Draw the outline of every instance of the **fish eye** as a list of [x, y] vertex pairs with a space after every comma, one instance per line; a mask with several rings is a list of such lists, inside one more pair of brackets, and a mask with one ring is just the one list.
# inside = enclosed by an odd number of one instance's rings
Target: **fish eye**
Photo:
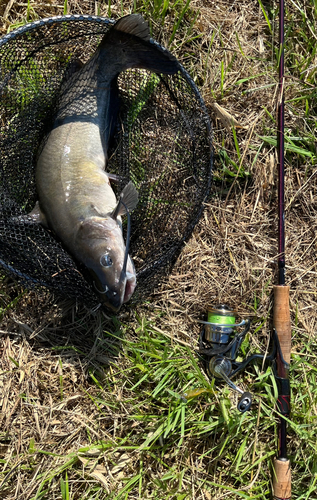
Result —
[[108, 253], [104, 254], [103, 254], [100, 259], [100, 263], [102, 266], [107, 268], [112, 266], [112, 260]]

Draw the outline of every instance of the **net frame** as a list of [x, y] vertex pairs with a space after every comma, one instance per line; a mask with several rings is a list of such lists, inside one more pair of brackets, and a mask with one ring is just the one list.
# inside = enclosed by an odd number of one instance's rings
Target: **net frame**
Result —
[[[119, 84], [121, 95], [120, 127], [106, 170], [119, 175], [120, 181], [116, 189], [118, 194], [130, 179], [137, 184], [140, 191], [141, 203], [131, 216], [132, 228], [130, 254], [136, 265], [138, 287], [133, 297], [134, 301], [142, 297], [147, 297], [172, 268], [184, 243], [188, 240], [201, 215], [211, 190], [213, 161], [212, 130], [205, 104], [193, 80], [180, 63], [178, 74], [170, 76], [151, 74], [143, 70], [129, 70], [120, 75]], [[97, 44], [93, 37], [101, 37], [115, 22], [102, 17], [86, 15], [67, 15], [43, 19], [20, 27], [0, 39], [0, 96], [2, 100], [2, 111], [8, 108], [8, 97], [10, 88], [23, 95], [23, 82], [17, 82], [30, 63], [36, 61], [41, 52], [55, 47], [57, 54], [64, 43], [68, 44], [70, 59], [66, 65], [67, 53], [57, 72], [50, 68], [30, 97], [25, 90], [24, 102], [12, 104], [9, 129], [6, 117], [2, 113], [0, 152], [1, 185], [0, 190], [1, 207], [0, 216], [0, 263], [5, 273], [29, 288], [45, 286], [61, 296], [70, 296], [92, 306], [98, 302], [83, 266], [75, 262], [56, 239], [53, 233], [33, 223], [27, 216], [35, 200], [35, 185], [34, 176], [36, 160], [41, 142], [50, 129], [58, 101], [60, 87], [70, 64], [77, 56], [73, 45], [83, 36], [90, 37], [91, 47], [84, 48], [88, 58]], [[165, 183], [160, 191], [174, 193], [174, 198], [151, 197], [158, 179], [151, 180], [156, 171], [152, 168], [140, 182], [132, 149], [140, 144], [142, 149], [151, 142], [145, 154], [155, 166], [161, 156], [166, 163], [166, 157], [180, 165], [179, 169], [173, 167], [169, 176], [164, 173], [170, 167], [163, 168], [160, 175]], [[136, 119], [131, 112], [136, 101], [140, 108], [140, 94], [151, 85], [147, 100]], [[20, 192], [31, 187], [27, 196], [22, 200], [12, 192], [18, 183]], [[21, 141], [26, 144], [23, 154], [23, 160], [27, 165], [24, 170], [21, 165], [21, 156], [17, 155], [17, 147], [21, 147]], [[87, 32], [71, 32], [70, 26], [86, 26]], [[167, 129], [171, 130], [177, 146], [167, 141]], [[144, 118], [146, 124], [151, 123], [150, 129], [152, 136], [148, 140], [148, 131], [142, 130]], [[27, 130], [32, 130], [35, 139], [26, 145]], [[13, 150], [20, 162], [15, 176], [14, 171]], [[153, 251], [142, 257], [145, 248], [151, 249], [150, 238], [158, 240], [152, 245]], [[60, 39], [53, 38], [52, 33], [57, 26], [62, 35]], [[163, 140], [170, 149], [166, 156], [160, 147]], [[11, 46], [17, 57], [9, 59]], [[167, 203], [171, 205], [169, 212], [162, 210]], [[153, 209], [154, 204], [161, 207], [161, 213]], [[190, 209], [185, 207], [190, 192]], [[153, 133], [163, 130], [161, 138]], [[21, 133], [11, 136], [12, 129]], [[52, 88], [49, 84], [51, 78], [55, 79]], [[131, 81], [139, 83], [131, 87]], [[184, 157], [190, 164], [184, 165]], [[147, 182], [149, 186], [147, 190], [143, 187]], [[161, 234], [155, 230], [161, 226]], [[35, 252], [36, 245], [42, 247]], [[137, 133], [137, 126], [143, 132]], [[162, 48], [156, 41], [152, 43]]]

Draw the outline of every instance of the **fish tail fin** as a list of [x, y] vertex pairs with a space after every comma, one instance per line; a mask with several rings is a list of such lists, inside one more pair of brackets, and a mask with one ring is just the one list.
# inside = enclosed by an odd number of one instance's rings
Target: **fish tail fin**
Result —
[[136, 36], [146, 41], [150, 41], [150, 34], [148, 22], [144, 20], [144, 18], [139, 14], [131, 14], [123, 17], [118, 20], [114, 26], [114, 30]]
[[151, 41], [148, 23], [143, 18], [140, 14], [130, 14], [118, 20], [105, 36], [100, 47], [101, 51], [105, 47], [111, 45], [115, 51], [119, 51], [117, 59], [122, 61], [123, 68], [119, 68], [119, 72], [129, 68], [140, 68], [149, 70], [156, 73], [175, 74], [179, 69], [179, 65], [176, 59], [170, 52]]

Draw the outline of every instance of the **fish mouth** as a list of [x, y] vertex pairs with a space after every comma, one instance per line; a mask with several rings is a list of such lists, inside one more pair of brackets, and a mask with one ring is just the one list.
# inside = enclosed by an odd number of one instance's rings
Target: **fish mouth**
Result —
[[135, 275], [129, 272], [126, 272], [126, 282], [123, 300], [123, 303], [125, 303], [130, 300], [131, 297], [136, 287], [136, 279]]
[[102, 279], [102, 282], [94, 270], [90, 269], [90, 278], [94, 289], [97, 294], [100, 301], [106, 308], [116, 313], [118, 313], [123, 304], [129, 301], [136, 287], [136, 276], [135, 272], [126, 271], [122, 270], [119, 282], [114, 288], [107, 285]]
[[119, 293], [116, 292], [111, 290], [106, 291], [108, 292], [98, 292], [102, 295], [100, 297], [104, 305], [108, 308], [117, 313], [120, 309], [123, 303]]
[[123, 291], [123, 293], [118, 292], [107, 287], [102, 285], [98, 280], [93, 282], [95, 290], [98, 294], [99, 298], [103, 305], [115, 313], [119, 312], [120, 309], [123, 304], [129, 301], [135, 289], [136, 285], [136, 277], [131, 273], [127, 272], [126, 275]]
[[92, 280], [93, 286], [98, 296], [101, 303], [107, 308], [112, 311], [117, 313], [120, 309], [122, 305], [122, 301], [119, 293], [115, 291], [110, 289], [107, 285], [103, 285], [95, 274], [96, 279]]
[[122, 305], [122, 302], [119, 303], [121, 304], [117, 306], [115, 305], [111, 302], [107, 300], [107, 301], [104, 302], [104, 305], [110, 310], [115, 313], [117, 313], [119, 312]]

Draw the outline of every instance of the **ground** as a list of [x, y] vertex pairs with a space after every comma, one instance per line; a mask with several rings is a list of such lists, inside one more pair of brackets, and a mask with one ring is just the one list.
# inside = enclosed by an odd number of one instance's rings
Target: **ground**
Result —
[[[91, 13], [115, 19], [136, 9], [150, 21], [153, 36], [176, 55], [195, 81], [206, 103], [212, 124], [215, 159], [212, 190], [199, 223], [184, 247], [170, 275], [165, 277], [151, 296], [114, 317], [100, 310], [94, 312], [69, 300], [57, 301], [48, 291], [26, 291], [6, 276], [1, 277], [0, 457], [3, 468], [0, 477], [0, 499], [115, 499], [132, 498], [216, 500], [224, 498], [271, 499], [271, 463], [277, 449], [276, 386], [271, 367], [250, 366], [235, 382], [255, 395], [251, 411], [242, 415], [236, 409], [237, 397], [228, 387], [207, 379], [197, 353], [199, 330], [197, 319], [204, 319], [208, 306], [226, 302], [237, 311], [237, 318], [251, 317], [251, 331], [242, 347], [242, 355], [267, 351], [272, 328], [273, 285], [277, 283], [277, 175], [276, 132], [278, 56], [278, 2], [234, 0], [151, 1], [147, 0], [96, 2], [15, 2], [0, 2], [1, 28], [2, 35], [25, 22], [64, 13]], [[314, 0], [286, 1], [285, 136], [285, 198], [286, 280], [289, 285], [292, 332], [291, 380], [292, 413], [288, 428], [294, 499], [317, 499], [316, 401], [316, 215], [316, 6]], [[181, 397], [192, 390], [190, 398]]]

